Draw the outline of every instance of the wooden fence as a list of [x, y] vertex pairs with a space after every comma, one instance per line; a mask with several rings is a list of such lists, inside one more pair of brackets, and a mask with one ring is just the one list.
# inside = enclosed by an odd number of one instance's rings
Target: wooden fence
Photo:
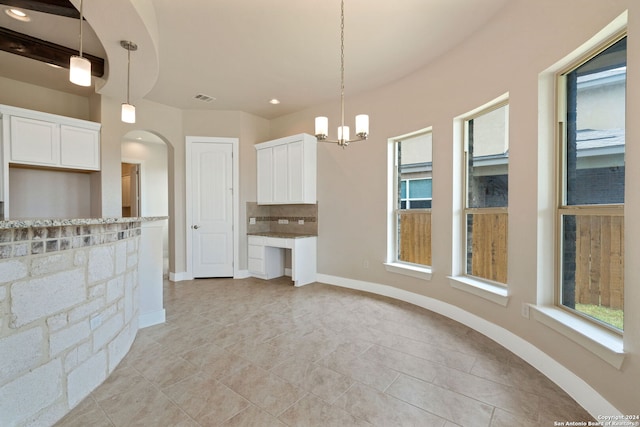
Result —
[[507, 243], [508, 213], [500, 213], [480, 214], [476, 213], [472, 215], [472, 225], [469, 230], [471, 239], [471, 265], [468, 273], [474, 276], [505, 284], [507, 283]]
[[430, 266], [432, 262], [431, 239], [431, 210], [404, 210], [400, 211], [399, 238], [400, 236], [398, 258], [402, 261]]
[[[578, 215], [576, 219], [576, 303], [599, 305], [616, 309], [622, 309], [624, 304], [624, 218], [619, 216]], [[505, 212], [491, 214], [473, 214], [473, 223], [470, 229], [470, 275], [502, 283], [507, 283], [507, 238], [508, 216]], [[407, 210], [400, 212], [400, 228], [399, 257], [402, 261], [425, 265], [432, 265], [431, 238], [431, 210]]]
[[624, 303], [624, 217], [618, 216], [577, 215], [576, 220], [576, 303], [596, 305], [618, 309], [623, 309]]

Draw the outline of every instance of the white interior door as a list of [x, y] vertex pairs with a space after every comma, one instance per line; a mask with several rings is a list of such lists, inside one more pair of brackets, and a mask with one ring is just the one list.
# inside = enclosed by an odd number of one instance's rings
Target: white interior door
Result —
[[191, 256], [193, 278], [214, 277], [230, 277], [234, 276], [233, 201], [233, 144], [212, 142], [200, 143], [192, 143], [191, 152], [191, 229]]

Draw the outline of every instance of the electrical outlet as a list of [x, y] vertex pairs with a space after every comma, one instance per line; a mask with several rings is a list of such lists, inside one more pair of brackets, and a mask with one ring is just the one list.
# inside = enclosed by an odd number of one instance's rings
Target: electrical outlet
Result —
[[299, 219], [298, 222], [299, 225], [304, 225], [304, 223], [305, 223], [303, 219]]
[[530, 307], [528, 303], [522, 303], [521, 312], [522, 317], [529, 319], [530, 317]]
[[253, 217], [249, 219], [249, 224], [251, 225], [255, 225], [256, 223], [256, 218]]
[[366, 258], [363, 262], [363, 267], [366, 269], [370, 268], [369, 267], [369, 260], [366, 260]]

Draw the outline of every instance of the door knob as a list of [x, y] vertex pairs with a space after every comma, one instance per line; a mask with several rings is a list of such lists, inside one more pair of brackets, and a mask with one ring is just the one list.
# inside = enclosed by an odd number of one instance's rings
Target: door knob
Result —
[[201, 227], [198, 225], [193, 225], [192, 227], [193, 229], [197, 229]]

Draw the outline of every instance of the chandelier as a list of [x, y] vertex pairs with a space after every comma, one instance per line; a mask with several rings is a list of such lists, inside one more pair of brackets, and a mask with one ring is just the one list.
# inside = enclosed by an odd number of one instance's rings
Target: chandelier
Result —
[[328, 140], [328, 118], [323, 116], [315, 117], [315, 135], [318, 140], [326, 142], [335, 143], [344, 148], [352, 142], [366, 140], [369, 132], [369, 117], [365, 113], [355, 116], [356, 132], [357, 139], [350, 139], [349, 127], [344, 125], [344, 36], [344, 0], [341, 0], [341, 124], [338, 128], [338, 136], [337, 140]]

